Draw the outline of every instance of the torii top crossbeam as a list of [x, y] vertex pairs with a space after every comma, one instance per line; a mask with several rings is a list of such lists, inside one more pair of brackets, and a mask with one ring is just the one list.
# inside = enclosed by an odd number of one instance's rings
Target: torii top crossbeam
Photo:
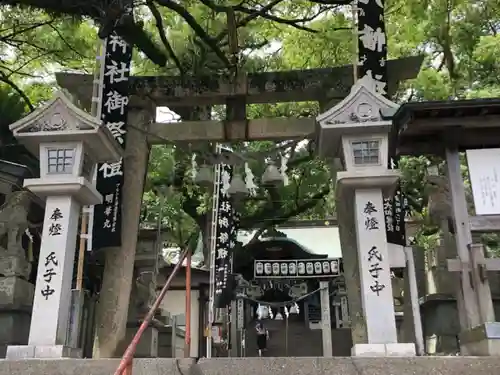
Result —
[[[176, 107], [185, 106], [216, 105], [225, 104], [228, 98], [236, 96], [245, 96], [247, 104], [256, 103], [268, 103], [310, 101], [316, 101], [342, 99], [347, 96], [353, 83], [352, 70], [352, 65], [340, 66], [342, 67], [257, 73], [249, 73], [243, 81], [238, 83], [236, 90], [229, 76], [184, 77], [154, 76], [130, 76], [130, 105], [139, 105], [147, 98], [154, 100], [157, 106], [171, 106]], [[387, 61], [389, 74], [388, 85], [388, 95], [393, 94], [397, 88], [399, 83], [417, 76], [423, 61], [423, 56], [415, 56]], [[66, 89], [80, 101], [85, 107], [89, 105], [92, 91], [93, 75], [66, 73], [57, 73], [56, 77], [58, 85]]]

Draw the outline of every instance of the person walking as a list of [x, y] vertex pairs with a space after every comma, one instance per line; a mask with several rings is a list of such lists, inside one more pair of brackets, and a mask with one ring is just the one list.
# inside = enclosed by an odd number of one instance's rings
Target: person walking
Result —
[[257, 345], [259, 357], [262, 357], [262, 353], [267, 349], [267, 342], [269, 338], [269, 334], [268, 330], [264, 327], [263, 323], [259, 321], [256, 326]]

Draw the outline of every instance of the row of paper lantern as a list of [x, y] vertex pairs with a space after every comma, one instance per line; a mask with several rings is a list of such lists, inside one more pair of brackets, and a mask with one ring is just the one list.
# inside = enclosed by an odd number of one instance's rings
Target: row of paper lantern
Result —
[[338, 260], [332, 260], [328, 261], [304, 262], [284, 262], [280, 263], [276, 262], [256, 262], [255, 269], [257, 275], [288, 275], [286, 274], [294, 275], [298, 274], [301, 275], [310, 274], [308, 275], [317, 274], [328, 274], [337, 273], [339, 270]]

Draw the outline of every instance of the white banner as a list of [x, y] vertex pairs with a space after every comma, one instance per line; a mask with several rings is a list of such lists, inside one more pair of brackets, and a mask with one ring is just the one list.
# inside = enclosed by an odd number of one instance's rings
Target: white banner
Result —
[[469, 170], [470, 182], [471, 183], [476, 215], [500, 215], [500, 148], [494, 149], [485, 149], [467, 150], [466, 153]]

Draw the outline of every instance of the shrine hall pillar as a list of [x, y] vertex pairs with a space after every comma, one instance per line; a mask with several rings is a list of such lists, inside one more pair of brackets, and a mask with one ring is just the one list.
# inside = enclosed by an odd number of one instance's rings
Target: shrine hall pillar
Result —
[[331, 319], [330, 304], [329, 281], [320, 281], [320, 294], [321, 316], [322, 339], [323, 353], [323, 357], [332, 357], [333, 353], [332, 342], [332, 336]]

